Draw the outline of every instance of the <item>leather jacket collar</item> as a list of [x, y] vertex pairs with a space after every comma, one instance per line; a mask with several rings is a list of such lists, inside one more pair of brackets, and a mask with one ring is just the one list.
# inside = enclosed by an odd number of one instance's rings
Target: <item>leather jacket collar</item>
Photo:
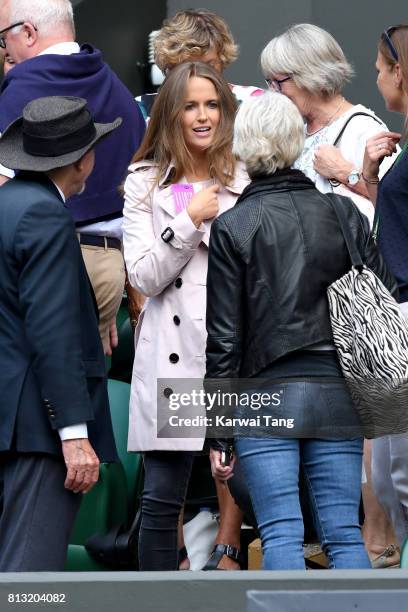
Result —
[[309, 189], [315, 187], [314, 183], [299, 170], [288, 168], [283, 168], [285, 169], [278, 170], [273, 174], [263, 174], [253, 175], [251, 178], [251, 182], [241, 194], [240, 200], [247, 197], [252, 196], [260, 192], [265, 191], [271, 192], [271, 190], [282, 191]]

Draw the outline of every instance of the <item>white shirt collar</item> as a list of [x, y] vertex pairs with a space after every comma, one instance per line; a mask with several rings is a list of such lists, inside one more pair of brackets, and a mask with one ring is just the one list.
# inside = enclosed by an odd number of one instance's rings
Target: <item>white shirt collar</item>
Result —
[[61, 55], [69, 55], [80, 52], [80, 47], [78, 43], [74, 41], [70, 42], [63, 42], [55, 44], [42, 51], [38, 55], [52, 54]]
[[57, 186], [56, 182], [51, 179], [50, 179], [51, 181], [54, 185], [58, 191], [64, 203], [66, 202], [66, 198], [65, 195], [58, 185]]

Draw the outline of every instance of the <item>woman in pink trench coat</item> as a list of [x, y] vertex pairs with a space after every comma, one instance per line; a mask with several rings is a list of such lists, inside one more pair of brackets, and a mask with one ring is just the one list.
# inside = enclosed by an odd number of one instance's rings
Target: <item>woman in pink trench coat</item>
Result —
[[[205, 367], [206, 330], [205, 326], [208, 247], [211, 221], [206, 221], [200, 229], [195, 227], [186, 210], [176, 216], [171, 185], [163, 188], [164, 179], [154, 188], [157, 165], [141, 161], [129, 166], [130, 173], [126, 183], [126, 204], [124, 214], [124, 245], [129, 279], [132, 285], [148, 298], [142, 311], [136, 331], [135, 350], [131, 395], [128, 449], [132, 451], [171, 450], [202, 450], [204, 438], [157, 438], [157, 379], [202, 379]], [[231, 185], [220, 188], [217, 194], [220, 214], [232, 207], [248, 181], [246, 173], [239, 168]], [[170, 243], [164, 242], [160, 237], [165, 227], [171, 227], [175, 235]], [[165, 179], [171, 171], [170, 165]]]
[[[158, 437], [158, 417], [168, 405], [168, 396], [182, 384], [181, 379], [202, 379], [205, 371], [206, 330], [205, 325], [208, 243], [212, 219], [232, 207], [248, 182], [246, 171], [232, 158], [231, 147], [235, 102], [226, 81], [209, 66], [197, 63], [179, 65], [168, 76], [156, 100], [145, 139], [132, 164], [125, 184], [124, 233], [124, 252], [130, 284], [147, 297], [135, 334], [135, 356], [132, 380], [129, 431], [129, 451], [144, 451], [145, 469], [145, 487], [142, 504], [142, 524], [139, 545], [140, 569], [177, 569], [177, 522], [184, 500], [193, 461], [193, 451], [201, 451], [205, 432], [197, 430], [189, 437]], [[174, 184], [188, 184], [195, 194], [184, 208], [174, 191]], [[163, 117], [171, 117], [173, 122], [163, 122]]]

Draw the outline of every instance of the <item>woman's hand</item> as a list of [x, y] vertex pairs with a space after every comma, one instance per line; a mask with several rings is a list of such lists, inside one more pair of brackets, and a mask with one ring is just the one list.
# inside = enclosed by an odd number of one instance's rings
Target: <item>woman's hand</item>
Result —
[[235, 461], [235, 457], [236, 456], [232, 455], [230, 465], [226, 466], [222, 466], [221, 461], [221, 451], [211, 448], [210, 451], [210, 455], [211, 469], [213, 477], [223, 482], [227, 481], [229, 479], [233, 476], [233, 468]]
[[211, 185], [211, 186], [202, 190], [193, 196], [187, 208], [187, 211], [192, 221], [197, 228], [201, 225], [202, 221], [215, 217], [219, 210], [219, 205], [217, 195], [219, 189], [219, 185]]
[[363, 174], [366, 179], [371, 180], [371, 179], [375, 180], [378, 178], [379, 168], [381, 163], [385, 156], [390, 156], [397, 151], [396, 146], [401, 137], [402, 134], [385, 131], [379, 133], [367, 140], [363, 164]]
[[317, 173], [328, 179], [335, 179], [342, 183], [347, 183], [347, 179], [354, 167], [352, 163], [345, 159], [339, 149], [333, 145], [326, 144], [316, 148], [314, 156], [314, 168]]

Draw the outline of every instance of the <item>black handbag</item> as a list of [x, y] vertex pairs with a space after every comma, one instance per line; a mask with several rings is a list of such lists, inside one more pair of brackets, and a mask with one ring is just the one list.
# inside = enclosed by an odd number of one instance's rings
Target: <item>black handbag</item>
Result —
[[127, 530], [123, 525], [114, 525], [109, 532], [105, 534], [95, 534], [89, 537], [85, 543], [85, 548], [95, 560], [108, 566], [113, 569], [128, 570], [138, 570], [138, 543], [141, 519], [141, 510], [139, 508], [131, 525]]

